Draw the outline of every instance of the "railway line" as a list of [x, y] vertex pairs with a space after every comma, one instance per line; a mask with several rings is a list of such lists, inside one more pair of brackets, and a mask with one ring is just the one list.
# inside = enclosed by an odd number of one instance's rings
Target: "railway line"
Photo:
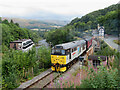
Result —
[[[51, 72], [47, 74], [43, 77], [38, 80], [27, 87], [22, 90], [28, 90], [34, 88], [46, 88], [52, 81], [53, 83], [55, 79], [56, 81], [57, 77], [58, 79], [60, 75], [61, 77], [61, 75], [66, 73], [67, 71], [63, 73], [55, 72]], [[70, 70], [70, 68], [73, 68], [71, 67], [79, 61], [75, 60], [75, 63], [74, 61], [73, 65], [70, 66], [68, 70]]]
[[[72, 61], [74, 62], [69, 63], [71, 64], [67, 66], [69, 66], [67, 70], [67, 71], [61, 73], [55, 72], [50, 69], [49, 69], [37, 76], [33, 78], [33, 79], [21, 84], [16, 90], [18, 89], [29, 90], [27, 89], [38, 88], [46, 88], [52, 81], [53, 83], [55, 79], [56, 80], [59, 76], [64, 74], [70, 70], [70, 68], [71, 68], [80, 60], [77, 58]], [[85, 52], [80, 55], [81, 56], [86, 56], [88, 53], [88, 51], [92, 50], [92, 47], [90, 48]]]
[[[20, 85], [16, 90], [18, 89], [27, 90], [35, 88], [47, 88], [47, 86], [49, 86], [51, 82], [55, 82], [53, 81], [55, 80], [60, 77], [60, 76], [65, 74], [66, 73], [70, 70], [71, 70], [71, 67], [72, 69], [77, 62], [78, 64], [78, 60], [75, 60], [73, 64], [69, 67], [67, 71], [62, 73], [56, 72], [54, 72], [50, 69], [48, 69], [48, 70], [33, 78], [33, 79], [26, 82]], [[81, 56], [85, 56], [86, 54], [85, 53]]]
[[39, 80], [25, 89], [26, 90], [30, 88], [44, 88], [48, 85], [58, 77], [61, 75], [60, 73], [52, 72], [51, 73], [47, 75], [43, 78]]

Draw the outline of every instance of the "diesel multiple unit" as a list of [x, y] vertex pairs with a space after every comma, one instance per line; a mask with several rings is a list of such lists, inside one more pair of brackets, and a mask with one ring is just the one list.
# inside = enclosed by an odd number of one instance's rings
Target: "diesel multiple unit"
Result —
[[58, 71], [62, 72], [66, 71], [69, 64], [70, 63], [76, 58], [77, 58], [83, 53], [91, 47], [92, 43], [92, 38], [88, 38], [90, 39], [80, 40], [79, 40], [71, 42], [61, 44], [57, 45], [56, 45], [52, 48], [51, 55], [51, 61], [52, 65], [51, 67], [52, 71]]

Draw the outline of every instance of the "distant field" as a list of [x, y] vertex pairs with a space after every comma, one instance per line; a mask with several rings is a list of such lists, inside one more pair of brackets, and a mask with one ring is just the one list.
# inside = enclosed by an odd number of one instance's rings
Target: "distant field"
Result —
[[19, 23], [20, 27], [24, 28], [33, 29], [49, 29], [60, 28], [60, 27], [65, 25], [69, 22], [68, 21], [64, 21], [54, 20], [43, 20], [45, 21], [39, 20], [26, 19], [16, 18], [2, 17], [3, 20], [6, 19], [9, 21], [12, 19], [15, 23]]
[[120, 45], [120, 40], [113, 40], [113, 42], [114, 42], [119, 45]]

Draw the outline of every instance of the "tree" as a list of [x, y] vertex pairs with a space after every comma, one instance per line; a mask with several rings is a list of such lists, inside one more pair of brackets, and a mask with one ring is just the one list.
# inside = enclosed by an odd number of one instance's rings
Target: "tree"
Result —
[[2, 23], [2, 20], [0, 16], [0, 23]]
[[19, 27], [19, 24], [17, 23], [14, 24]]
[[8, 20], [6, 19], [2, 21], [2, 23], [7, 24], [9, 24]]
[[11, 19], [10, 23], [13, 24], [14, 23], [12, 19]]

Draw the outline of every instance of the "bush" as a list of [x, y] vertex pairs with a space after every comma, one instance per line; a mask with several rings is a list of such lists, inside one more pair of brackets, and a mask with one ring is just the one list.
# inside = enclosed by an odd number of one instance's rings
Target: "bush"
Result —
[[27, 52], [24, 52], [16, 50], [11, 49], [11, 50], [5, 52], [2, 59], [2, 72], [3, 88], [7, 89], [11, 89], [12, 87], [12, 89], [18, 87], [20, 84], [20, 82], [23, 82], [30, 79], [30, 78], [36, 76], [34, 75], [38, 75], [41, 72], [50, 67], [50, 49], [45, 47], [40, 47], [37, 51], [36, 53], [36, 48], [34, 48], [31, 50]]
[[[112, 50], [106, 43], [102, 41], [101, 46], [101, 50], [96, 53], [97, 55], [110, 56], [108, 57], [114, 56], [114, 59], [112, 63], [111, 64], [112, 68], [109, 69], [109, 71], [106, 67], [100, 66], [98, 72], [97, 70], [97, 74], [91, 67], [90, 71], [87, 72], [89, 72], [88, 77], [84, 80], [82, 80], [82, 84], [79, 86], [76, 87], [79, 88], [107, 88], [105, 89], [112, 88], [120, 88], [119, 83], [120, 85], [119, 81], [120, 81], [119, 73], [118, 70], [119, 72], [119, 67], [120, 53], [115, 50]], [[112, 58], [111, 59], [112, 61]]]
[[114, 69], [108, 70], [104, 67], [101, 66], [99, 69], [100, 70], [96, 73], [92, 68], [89, 72], [89, 73], [88, 77], [84, 80], [83, 80], [81, 85], [76, 87], [79, 88], [119, 88], [119, 82], [120, 78], [118, 73], [118, 69]]

